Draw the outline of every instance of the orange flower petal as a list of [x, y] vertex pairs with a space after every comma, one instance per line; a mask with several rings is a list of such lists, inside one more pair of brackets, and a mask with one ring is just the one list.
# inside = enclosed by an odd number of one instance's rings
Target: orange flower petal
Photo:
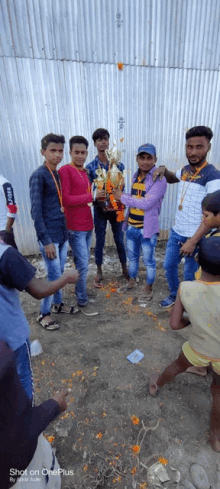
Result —
[[131, 470], [131, 474], [133, 475], [137, 472], [137, 468], [135, 467], [134, 466]]
[[124, 63], [120, 62], [117, 63], [118, 69], [118, 70], [122, 71], [124, 66]]
[[102, 434], [100, 431], [98, 434], [96, 434], [95, 438], [97, 439], [101, 439], [103, 435]]
[[130, 417], [132, 418], [131, 419], [134, 425], [138, 425], [139, 423], [139, 418], [134, 415]]
[[139, 453], [140, 450], [140, 446], [139, 445], [135, 445], [132, 447], [133, 453]]
[[168, 464], [168, 460], [163, 457], [159, 457], [158, 462], [159, 460], [159, 464], [160, 463], [163, 465], [167, 465]]

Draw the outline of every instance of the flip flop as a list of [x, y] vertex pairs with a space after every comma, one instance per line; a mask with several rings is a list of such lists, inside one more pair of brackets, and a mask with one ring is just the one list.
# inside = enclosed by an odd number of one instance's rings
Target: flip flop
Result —
[[98, 279], [99, 278], [95, 277], [93, 282], [93, 286], [97, 288], [102, 288], [103, 286], [103, 280], [102, 278]]
[[141, 295], [140, 296], [137, 301], [139, 303], [143, 303], [151, 301], [153, 297], [153, 291], [152, 291], [148, 294], [144, 293]]
[[[158, 392], [159, 388], [156, 383], [159, 377], [159, 375], [155, 373], [151, 375], [149, 379], [149, 393], [152, 397], [156, 397], [156, 396]], [[153, 387], [153, 391], [152, 389]]]
[[58, 304], [53, 304], [51, 310], [52, 313], [55, 314], [63, 313], [68, 314], [74, 314], [78, 312], [79, 312], [79, 308], [76, 306], [69, 306], [65, 304], [62, 302], [61, 304], [57, 305]]
[[189, 373], [197, 375], [203, 377], [207, 376], [207, 368], [205, 367], [201, 367], [191, 366], [193, 367], [189, 367], [186, 369], [186, 373]]
[[[44, 330], [45, 329], [51, 331], [57, 330], [61, 327], [51, 318], [50, 319], [50, 315], [44, 316], [41, 314], [40, 314], [37, 319], [37, 320]], [[49, 317], [49, 319], [45, 319]]]

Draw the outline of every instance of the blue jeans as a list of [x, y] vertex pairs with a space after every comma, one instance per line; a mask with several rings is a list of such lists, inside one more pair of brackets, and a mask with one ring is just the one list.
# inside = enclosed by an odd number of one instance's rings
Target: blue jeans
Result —
[[14, 358], [18, 375], [22, 385], [29, 399], [33, 402], [33, 392], [34, 394], [33, 378], [31, 364], [30, 341], [28, 338], [25, 343], [20, 347], [16, 350], [14, 352]]
[[[68, 240], [64, 244], [53, 243], [56, 249], [56, 258], [52, 260], [47, 258], [44, 247], [40, 241], [39, 243], [39, 247], [45, 263], [47, 269], [48, 279], [49, 281], [53, 281], [59, 278], [63, 274], [64, 270], [64, 266], [66, 261], [68, 249]], [[62, 293], [60, 289], [52, 296], [46, 297], [41, 301], [40, 312], [46, 316], [50, 312], [52, 300], [54, 304], [61, 304], [62, 300]]]
[[[180, 254], [180, 249], [182, 245], [186, 242], [188, 238], [177, 234], [172, 228], [170, 235], [166, 248], [164, 266], [166, 277], [170, 291], [171, 297], [176, 298], [177, 293], [179, 286], [178, 270], [178, 266], [182, 258]], [[198, 268], [198, 263], [195, 261], [194, 256], [197, 251], [196, 248], [192, 256], [186, 256], [184, 266], [184, 281], [194, 281], [194, 275]]]
[[126, 233], [127, 243], [127, 249], [129, 264], [129, 274], [130, 278], [135, 279], [137, 276], [139, 265], [140, 252], [142, 251], [142, 258], [147, 270], [146, 280], [148, 285], [152, 285], [154, 282], [156, 274], [156, 270], [155, 249], [157, 241], [157, 234], [155, 234], [150, 238], [143, 238], [143, 229], [136, 228], [129, 225]]
[[103, 257], [103, 252], [105, 241], [106, 228], [108, 220], [110, 222], [118, 254], [121, 264], [126, 264], [126, 255], [124, 241], [124, 233], [122, 230], [123, 222], [116, 222], [116, 212], [112, 211], [103, 212], [101, 209], [94, 207], [94, 222], [96, 238], [95, 253], [95, 259], [96, 265], [102, 265]]
[[92, 236], [92, 230], [88, 231], [74, 231], [68, 230], [69, 238], [69, 243], [72, 249], [75, 265], [79, 273], [79, 279], [75, 287], [76, 296], [78, 305], [84, 306], [88, 303], [87, 288], [87, 277], [88, 269], [90, 254], [90, 248]]

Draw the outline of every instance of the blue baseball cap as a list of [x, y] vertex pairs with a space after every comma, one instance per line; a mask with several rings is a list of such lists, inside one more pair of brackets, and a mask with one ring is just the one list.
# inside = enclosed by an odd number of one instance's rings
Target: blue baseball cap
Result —
[[154, 145], [152, 144], [147, 143], [139, 147], [137, 152], [137, 156], [141, 153], [146, 153], [156, 157], [156, 149]]

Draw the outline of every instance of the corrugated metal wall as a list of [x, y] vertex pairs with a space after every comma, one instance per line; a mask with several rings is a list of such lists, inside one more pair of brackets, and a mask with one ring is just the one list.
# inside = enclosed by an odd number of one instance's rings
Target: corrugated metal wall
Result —
[[[187, 128], [202, 124], [210, 126], [214, 130], [213, 149], [208, 160], [219, 168], [220, 141], [218, 137], [219, 128], [220, 40], [219, 30], [220, 0], [15, 0], [0, 0], [0, 62], [1, 84], [0, 90], [1, 120], [0, 124], [1, 144], [0, 170], [13, 184], [19, 208], [19, 213], [16, 225], [16, 235], [19, 248], [25, 255], [38, 251], [35, 233], [30, 216], [28, 181], [32, 171], [44, 161], [40, 155], [40, 139], [49, 132], [65, 134], [67, 141], [73, 134], [81, 134], [88, 138], [90, 145], [88, 162], [95, 154], [91, 136], [96, 127], [106, 127], [123, 152], [123, 161], [130, 172], [127, 177], [127, 189], [135, 167], [135, 151], [142, 142], [150, 142], [156, 145], [159, 164], [165, 164], [171, 169], [178, 169], [184, 162], [184, 135]], [[176, 196], [176, 185], [168, 188], [160, 217], [161, 235], [165, 237], [173, 222]], [[64, 163], [69, 162], [68, 143], [65, 152]], [[122, 72], [118, 68], [118, 62], [125, 63]]]

